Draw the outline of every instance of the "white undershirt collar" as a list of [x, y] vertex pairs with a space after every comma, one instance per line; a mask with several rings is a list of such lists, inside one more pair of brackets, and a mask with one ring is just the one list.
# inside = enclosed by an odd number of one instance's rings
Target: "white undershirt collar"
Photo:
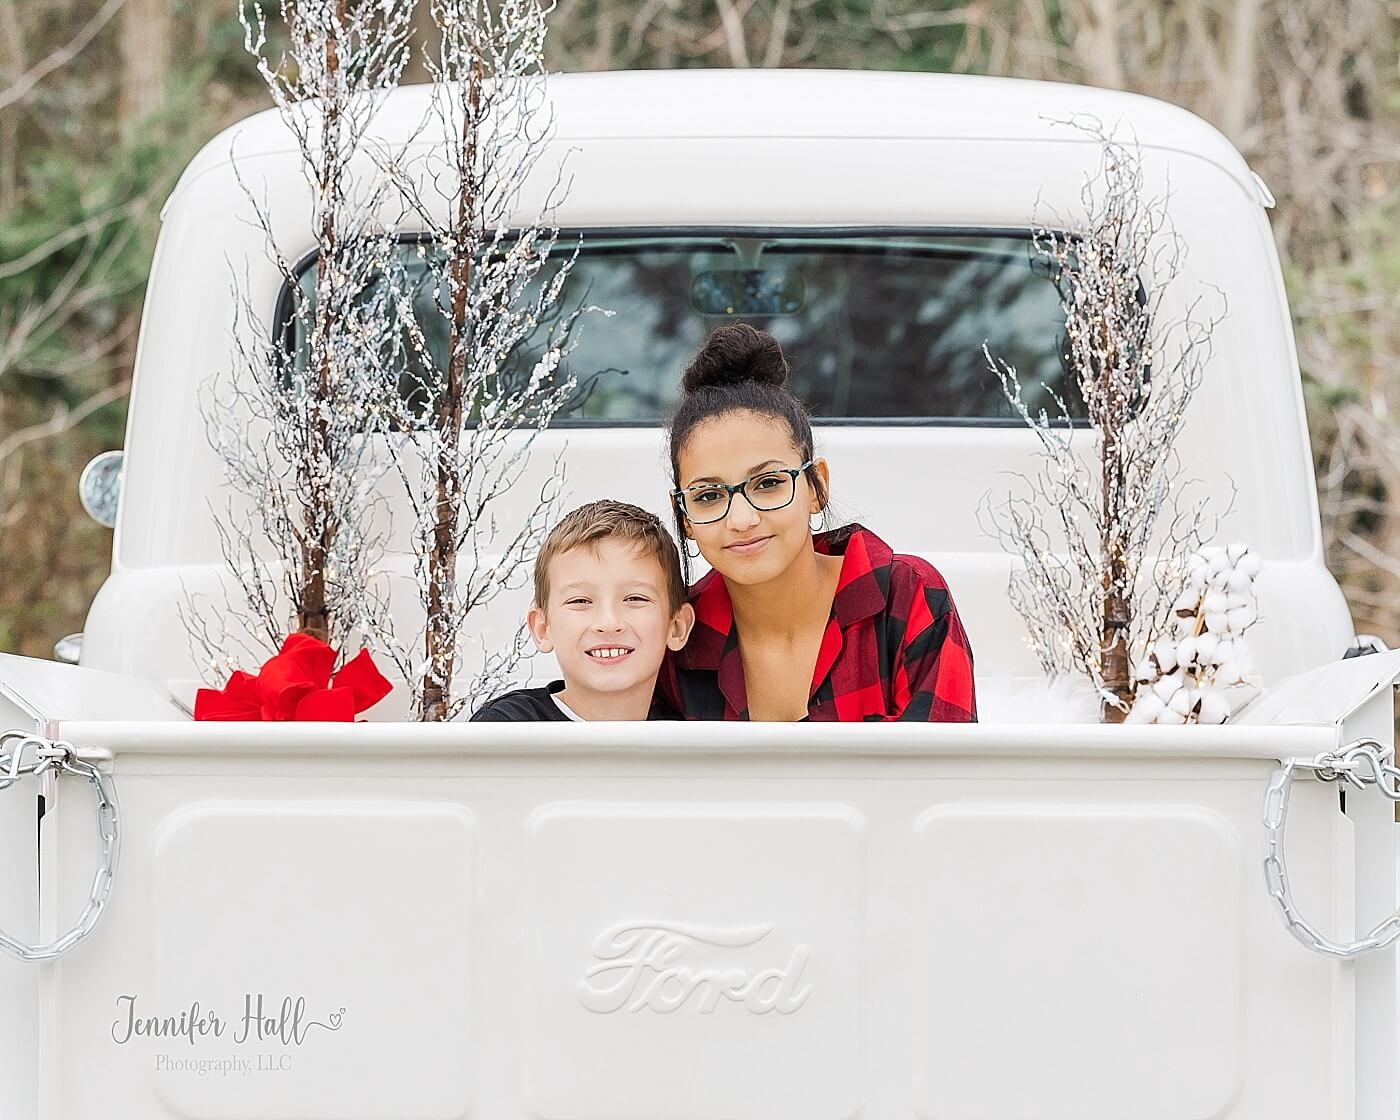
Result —
[[576, 713], [563, 701], [559, 697], [558, 693], [552, 693], [550, 697], [561, 711], [569, 720], [577, 722], [586, 722]]

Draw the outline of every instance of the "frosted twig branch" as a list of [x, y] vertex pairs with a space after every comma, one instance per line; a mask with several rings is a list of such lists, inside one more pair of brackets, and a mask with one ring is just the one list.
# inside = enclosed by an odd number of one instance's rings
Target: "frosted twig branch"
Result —
[[1169, 321], [1163, 313], [1163, 296], [1181, 273], [1184, 247], [1166, 219], [1166, 199], [1146, 198], [1140, 150], [1113, 138], [1096, 119], [1077, 118], [1066, 123], [1089, 134], [1101, 149], [1098, 170], [1087, 178], [1081, 194], [1085, 217], [1080, 233], [1061, 232], [1069, 223], [1037, 226], [1032, 242], [1056, 281], [1065, 318], [1068, 370], [1081, 397], [1093, 450], [1091, 466], [1074, 442], [1076, 423], [1064, 401], [1057, 398], [1058, 417], [1029, 412], [1016, 370], [984, 348], [987, 360], [1009, 402], [1040, 443], [1040, 470], [1000, 504], [983, 503], [984, 521], [1016, 560], [1008, 593], [1026, 623], [1032, 646], [1046, 674], [1088, 676], [1103, 697], [1105, 720], [1119, 722], [1135, 696], [1132, 657], [1164, 626], [1185, 579], [1186, 559], [1214, 530], [1199, 507], [1184, 502], [1176, 442], [1211, 351], [1211, 334], [1220, 317], [1202, 319], [1199, 300], [1190, 301], [1179, 318]]
[[246, 45], [297, 148], [310, 199], [314, 265], [303, 274], [278, 246], [267, 201], [256, 198], [235, 160], [235, 168], [283, 283], [290, 313], [275, 329], [248, 299], [248, 278], [234, 284], [236, 369], [216, 379], [203, 401], [207, 433], [233, 497], [216, 518], [223, 556], [247, 611], [215, 619], [200, 617], [204, 608], [188, 600], [183, 612], [195, 655], [208, 677], [222, 674], [233, 649], [275, 648], [289, 629], [311, 634], [343, 650], [353, 633], [383, 629], [385, 604], [373, 589], [373, 573], [387, 534], [374, 494], [383, 470], [369, 454], [370, 436], [385, 424], [387, 358], [395, 349], [394, 298], [384, 280], [394, 267], [396, 239], [381, 217], [396, 188], [365, 156], [372, 119], [406, 64], [412, 5], [360, 0], [283, 0], [279, 12], [288, 32], [285, 55], [269, 56], [265, 11], [257, 4], [239, 9]]
[[[521, 220], [522, 192], [535, 173], [553, 129], [543, 69], [546, 19], [553, 7], [530, 0], [431, 0], [431, 13], [442, 37], [438, 54], [425, 60], [436, 86], [433, 112], [447, 144], [424, 154], [415, 168], [391, 168], [427, 235], [400, 276], [421, 276], [418, 285], [399, 284], [406, 379], [396, 426], [412, 432], [412, 440], [396, 441], [396, 462], [414, 517], [412, 537], [424, 625], [417, 650], [395, 642], [393, 654], [413, 688], [419, 719], [450, 720], [474, 699], [500, 688], [521, 656], [519, 634], [506, 648], [486, 652], [482, 671], [470, 682], [458, 681], [465, 624], [501, 590], [522, 581], [553, 515], [563, 476], [559, 461], [522, 515], [513, 512], [509, 525], [499, 516], [503, 496], [515, 490], [514, 511], [534, 441], [568, 402], [576, 386], [564, 362], [579, 309], [562, 310], [563, 292], [578, 251], [561, 246], [553, 216], [565, 186], [560, 169], [542, 205]], [[445, 352], [429, 340], [446, 333]]]

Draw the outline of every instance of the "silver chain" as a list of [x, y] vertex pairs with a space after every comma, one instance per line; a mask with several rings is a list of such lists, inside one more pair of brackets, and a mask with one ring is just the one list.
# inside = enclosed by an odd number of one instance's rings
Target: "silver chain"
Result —
[[1394, 747], [1372, 739], [1360, 739], [1334, 752], [1327, 752], [1310, 761], [1287, 760], [1273, 773], [1265, 799], [1264, 824], [1269, 837], [1264, 867], [1266, 885], [1290, 932], [1305, 946], [1322, 954], [1348, 960], [1387, 947], [1400, 938], [1400, 910], [1380, 922], [1359, 939], [1350, 943], [1331, 941], [1300, 915], [1291, 891], [1285, 861], [1285, 832], [1294, 770], [1311, 769], [1319, 780], [1329, 782], [1342, 780], [1361, 790], [1373, 785], [1387, 798], [1400, 803], [1400, 769], [1394, 765]]
[[88, 779], [95, 789], [97, 800], [97, 821], [102, 847], [99, 865], [91, 886], [88, 902], [76, 925], [60, 937], [46, 945], [31, 946], [0, 930], [0, 949], [22, 961], [43, 961], [56, 959], [87, 937], [100, 918], [110, 896], [119, 852], [119, 824], [115, 796], [110, 778], [96, 766], [77, 758], [75, 749], [67, 742], [50, 740], [20, 731], [0, 733], [0, 792], [12, 786], [24, 775], [41, 775], [50, 770]]

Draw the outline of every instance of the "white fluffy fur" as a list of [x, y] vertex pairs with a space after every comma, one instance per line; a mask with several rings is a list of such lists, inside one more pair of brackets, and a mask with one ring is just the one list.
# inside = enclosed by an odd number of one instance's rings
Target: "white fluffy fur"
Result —
[[1093, 686], [1083, 678], [1060, 677], [1050, 680], [1039, 678], [1001, 678], [977, 680], [977, 701], [979, 722], [986, 724], [1057, 724], [1098, 723], [1100, 719], [1100, 700]]

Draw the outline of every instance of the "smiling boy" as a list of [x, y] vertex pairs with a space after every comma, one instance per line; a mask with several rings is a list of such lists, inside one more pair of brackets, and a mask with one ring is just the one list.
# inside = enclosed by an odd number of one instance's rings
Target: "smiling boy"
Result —
[[590, 503], [571, 512], [550, 532], [534, 566], [534, 600], [526, 619], [535, 645], [542, 652], [555, 654], [564, 678], [541, 688], [515, 690], [493, 699], [472, 716], [473, 721], [645, 720], [651, 715], [655, 682], [666, 651], [683, 648], [695, 619], [687, 601], [675, 543], [659, 519], [640, 507], [608, 500]]

